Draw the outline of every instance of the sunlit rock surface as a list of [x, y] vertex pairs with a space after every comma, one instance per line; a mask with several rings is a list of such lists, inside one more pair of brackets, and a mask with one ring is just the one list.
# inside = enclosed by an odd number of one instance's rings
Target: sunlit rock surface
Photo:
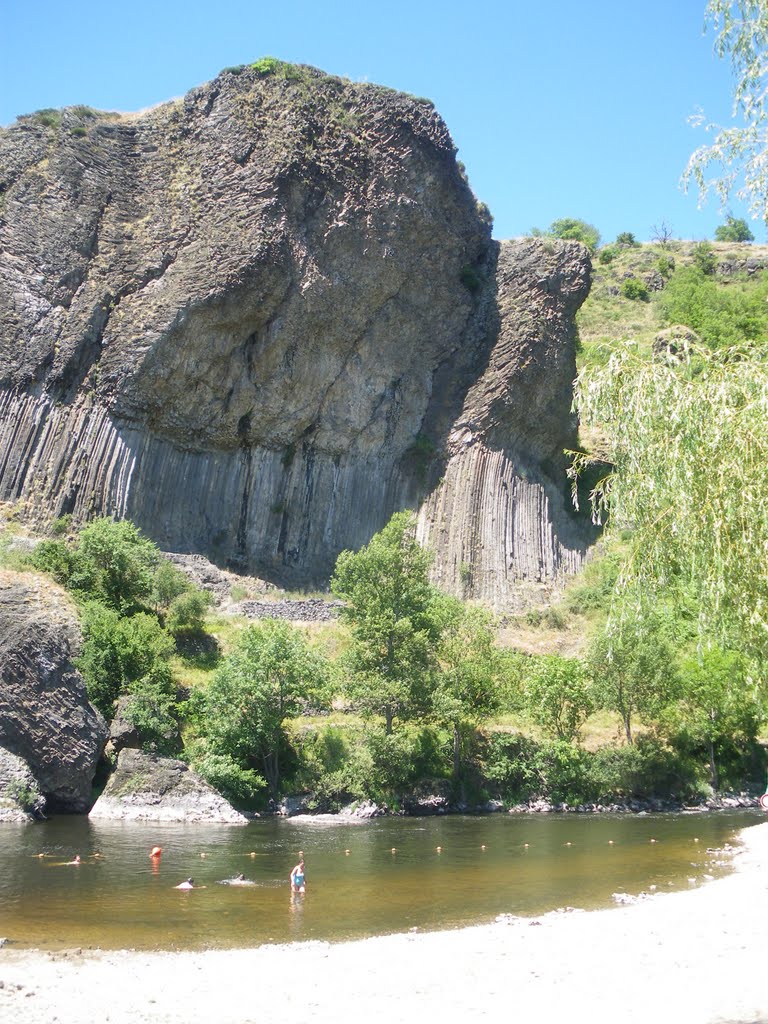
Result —
[[569, 390], [575, 372], [573, 314], [589, 290], [587, 251], [577, 244], [527, 241], [497, 245], [459, 167], [448, 131], [430, 103], [373, 85], [348, 83], [307, 68], [291, 79], [230, 71], [181, 99], [138, 115], [106, 115], [71, 107], [52, 128], [31, 115], [0, 134], [0, 500], [23, 501], [31, 519], [71, 513], [80, 520], [101, 512], [130, 517], [166, 549], [206, 554], [216, 561], [290, 586], [324, 583], [340, 549], [359, 547], [401, 507], [421, 508], [420, 532], [436, 550], [435, 577], [457, 592], [508, 605], [522, 584], [546, 584], [581, 564], [588, 538], [566, 510], [562, 449], [575, 441]]
[[116, 769], [110, 777], [105, 789], [90, 811], [89, 818], [96, 820], [110, 820], [238, 824], [246, 824], [248, 820], [183, 762], [146, 753], [125, 747], [119, 754]]

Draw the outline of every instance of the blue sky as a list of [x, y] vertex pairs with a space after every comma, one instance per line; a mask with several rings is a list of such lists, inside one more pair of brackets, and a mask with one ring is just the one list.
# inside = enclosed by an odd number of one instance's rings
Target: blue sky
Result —
[[[699, 211], [695, 194], [682, 194], [678, 182], [690, 152], [705, 140], [704, 133], [689, 126], [686, 119], [700, 106], [714, 121], [730, 120], [731, 80], [729, 67], [712, 55], [712, 35], [703, 35], [704, 0], [547, 0], [408, 0], [372, 3], [337, 0], [218, 0], [135, 0], [131, 3], [0, 0], [0, 125], [35, 109], [81, 103], [108, 110], [137, 110], [174, 97], [215, 76], [220, 69], [268, 54], [360, 81], [372, 81], [432, 99], [449, 126], [477, 197], [487, 203], [495, 217], [495, 237], [514, 237], [568, 215], [594, 222], [607, 242], [622, 230], [648, 240], [654, 226], [666, 221], [677, 238], [711, 238], [723, 215], [714, 199]], [[751, 224], [757, 241], [765, 242], [765, 226]], [[746, 212], [735, 200], [729, 208], [740, 217]]]

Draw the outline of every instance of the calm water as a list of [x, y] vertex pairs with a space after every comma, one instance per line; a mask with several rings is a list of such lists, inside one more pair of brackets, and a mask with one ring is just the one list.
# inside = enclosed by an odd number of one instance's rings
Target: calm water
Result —
[[[613, 892], [636, 893], [655, 884], [659, 889], [686, 888], [722, 871], [718, 854], [706, 852], [732, 839], [735, 831], [762, 819], [757, 811], [704, 815], [594, 816], [510, 816], [382, 819], [354, 825], [277, 820], [256, 821], [246, 827], [164, 826], [90, 822], [84, 818], [63, 816], [39, 825], [0, 825], [0, 933], [18, 946], [183, 949], [238, 947], [274, 942], [339, 939], [417, 929], [434, 929], [490, 921], [499, 913], [534, 915], [565, 905], [588, 908], [612, 905]], [[301, 850], [306, 857], [307, 893], [291, 895], [287, 877]], [[230, 887], [219, 883], [241, 872], [256, 883], [251, 887]], [[172, 888], [190, 875], [205, 889], [187, 892]], [[153, 865], [148, 852], [156, 843], [164, 848], [160, 865]], [[83, 858], [80, 867], [64, 864], [77, 853]]]

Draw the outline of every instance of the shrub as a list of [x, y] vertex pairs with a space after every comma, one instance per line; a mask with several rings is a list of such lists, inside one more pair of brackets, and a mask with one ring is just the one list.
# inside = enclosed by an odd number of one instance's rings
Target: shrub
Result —
[[202, 632], [206, 614], [212, 603], [212, 596], [209, 592], [195, 589], [184, 592], [175, 598], [170, 605], [166, 619], [166, 627], [172, 635], [177, 636], [183, 633], [191, 633]]
[[658, 271], [665, 279], [669, 279], [675, 269], [675, 262], [674, 257], [664, 253], [657, 258], [656, 267]]
[[241, 766], [228, 754], [210, 749], [205, 740], [197, 740], [190, 744], [186, 753], [189, 761], [194, 770], [212, 786], [235, 804], [240, 806], [252, 804], [258, 793], [265, 788], [266, 782], [256, 771]]
[[259, 59], [250, 65], [257, 74], [263, 77], [271, 76], [291, 81], [300, 81], [309, 77], [306, 71], [301, 66], [290, 63], [271, 56], [266, 56]]
[[621, 294], [626, 298], [633, 301], [649, 301], [649, 294], [647, 286], [640, 279], [632, 277], [624, 280], [621, 287]]
[[633, 233], [629, 232], [620, 232], [616, 238], [616, 245], [620, 247], [630, 248], [631, 247], [636, 247], [639, 245]]
[[710, 275], [714, 273], [716, 265], [716, 257], [708, 242], [702, 241], [694, 247], [692, 255], [694, 266], [700, 270], [704, 275]]
[[476, 293], [482, 287], [482, 279], [475, 268], [468, 264], [462, 267], [459, 275], [462, 284], [472, 293]]
[[61, 111], [53, 108], [43, 108], [29, 115], [29, 119], [34, 121], [46, 127], [55, 128], [59, 126], [61, 121]]
[[540, 798], [575, 805], [594, 802], [607, 803], [629, 799], [646, 799], [671, 796], [682, 800], [702, 792], [703, 775], [693, 760], [655, 737], [642, 736], [632, 745], [602, 748], [592, 753], [562, 741], [539, 743], [518, 734], [492, 733], [481, 737], [478, 765], [490, 791], [506, 803], [520, 803]]
[[742, 345], [746, 342], [764, 340], [768, 334], [768, 281], [756, 282], [748, 291], [732, 286], [724, 289], [695, 266], [677, 270], [658, 300], [659, 311], [665, 324], [683, 324], [693, 329], [710, 348], [717, 348]]
[[49, 525], [48, 530], [51, 535], [55, 537], [60, 537], [65, 535], [71, 530], [73, 518], [71, 514], [65, 514], [53, 520]]
[[69, 587], [70, 581], [77, 565], [77, 557], [75, 553], [63, 540], [44, 540], [35, 547], [30, 557], [30, 563], [36, 570], [49, 573], [55, 581], [65, 587]]
[[177, 597], [193, 589], [193, 585], [185, 574], [166, 558], [160, 558], [153, 577], [151, 600], [155, 608], [167, 609]]
[[541, 793], [541, 781], [535, 769], [535, 757], [539, 746], [531, 739], [519, 734], [495, 732], [481, 735], [478, 750], [478, 761], [481, 772], [488, 784], [491, 792], [508, 803], [517, 803], [526, 801]]
[[614, 246], [606, 246], [599, 250], [598, 259], [601, 264], [610, 264], [615, 259], [618, 254], [618, 249]]
[[594, 753], [591, 766], [591, 784], [595, 800], [602, 802], [631, 798], [640, 799], [671, 796], [681, 800], [700, 791], [702, 781], [694, 763], [656, 737], [640, 735], [633, 744], [619, 747], [604, 747]]
[[34, 782], [27, 782], [20, 779], [14, 779], [5, 788], [4, 796], [15, 803], [29, 815], [42, 815], [46, 800]]
[[264, 56], [251, 64], [251, 68], [260, 75], [264, 76], [274, 74], [284, 62], [277, 58], [270, 56]]

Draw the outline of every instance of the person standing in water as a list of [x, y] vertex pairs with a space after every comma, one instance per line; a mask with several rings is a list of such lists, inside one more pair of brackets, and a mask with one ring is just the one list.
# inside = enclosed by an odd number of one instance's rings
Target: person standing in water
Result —
[[290, 876], [291, 888], [292, 892], [305, 892], [305, 884], [304, 863], [303, 858], [292, 870]]

